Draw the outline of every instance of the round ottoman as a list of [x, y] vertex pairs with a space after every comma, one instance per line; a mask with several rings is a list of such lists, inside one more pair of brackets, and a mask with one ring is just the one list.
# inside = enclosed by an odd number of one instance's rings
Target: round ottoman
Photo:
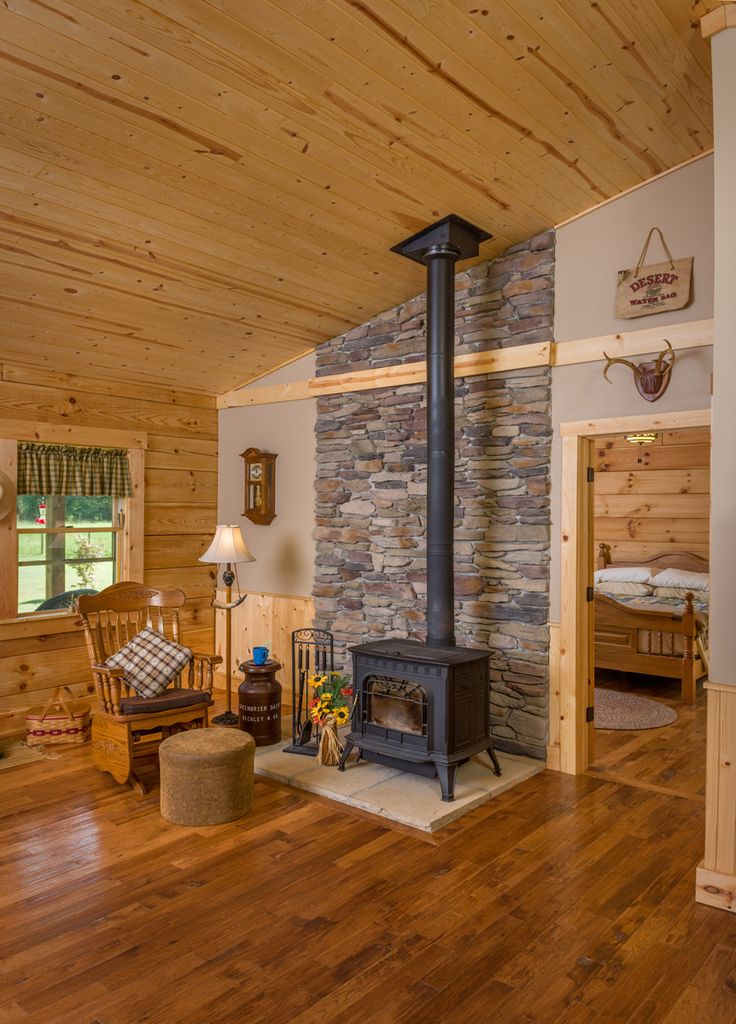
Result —
[[220, 824], [234, 820], [246, 814], [252, 804], [255, 741], [248, 733], [225, 729], [194, 729], [173, 735], [162, 742], [159, 748], [160, 770], [160, 806], [162, 817], [176, 824], [195, 826]]

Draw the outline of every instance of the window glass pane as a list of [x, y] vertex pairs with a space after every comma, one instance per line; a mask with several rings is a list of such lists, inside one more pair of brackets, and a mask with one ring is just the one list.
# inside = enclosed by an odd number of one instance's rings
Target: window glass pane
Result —
[[19, 566], [18, 573], [18, 614], [24, 614], [36, 611], [38, 607], [46, 598], [45, 573], [45, 566]]
[[107, 496], [58, 496], [47, 499], [43, 496], [22, 494], [17, 497], [17, 516], [19, 528], [42, 528], [46, 526], [56, 526], [77, 527], [92, 526], [97, 527], [114, 525], [114, 509], [115, 499]]
[[[99, 591], [115, 582], [115, 535], [106, 533], [88, 534], [64, 534], [52, 536], [19, 535], [18, 614], [27, 614], [35, 611], [62, 610], [70, 606], [79, 590]], [[28, 541], [36, 543], [47, 540], [46, 558], [26, 557]], [[64, 549], [58, 542], [66, 542], [67, 557], [64, 557]]]
[[[103, 528], [114, 526], [117, 501], [108, 497], [62, 496], [19, 495], [17, 501], [18, 535], [18, 613], [25, 614], [41, 611], [62, 610], [69, 608], [80, 590], [98, 591], [115, 582], [116, 552], [116, 534]], [[52, 532], [60, 529], [69, 532]]]
[[19, 558], [19, 562], [45, 562], [47, 558], [47, 536], [44, 532], [39, 532], [34, 534], [19, 534], [18, 538]]

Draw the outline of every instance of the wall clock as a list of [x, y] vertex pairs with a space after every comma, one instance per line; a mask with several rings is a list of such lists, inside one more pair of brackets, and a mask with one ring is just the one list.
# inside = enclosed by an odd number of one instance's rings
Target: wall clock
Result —
[[275, 466], [276, 454], [263, 452], [256, 448], [251, 447], [240, 455], [245, 461], [244, 515], [254, 523], [262, 525], [269, 525], [275, 517]]

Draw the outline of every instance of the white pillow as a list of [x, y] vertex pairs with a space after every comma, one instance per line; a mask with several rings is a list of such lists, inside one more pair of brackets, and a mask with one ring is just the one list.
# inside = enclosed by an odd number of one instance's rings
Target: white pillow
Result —
[[622, 567], [618, 568], [611, 568], [596, 570], [594, 576], [595, 583], [614, 582], [651, 583], [651, 573], [649, 569], [644, 567]]
[[595, 592], [613, 596], [647, 596], [652, 594], [653, 589], [649, 584], [626, 581], [612, 581], [610, 582], [605, 582], [595, 585]]
[[709, 579], [708, 574], [676, 569], [665, 569], [655, 575], [651, 582], [656, 587], [669, 587], [684, 588], [695, 591], [709, 591]]
[[676, 587], [658, 587], [653, 590], [655, 596], [685, 599], [688, 594], [692, 594], [695, 601], [703, 602], [707, 600], [707, 592], [697, 590], [692, 588]]

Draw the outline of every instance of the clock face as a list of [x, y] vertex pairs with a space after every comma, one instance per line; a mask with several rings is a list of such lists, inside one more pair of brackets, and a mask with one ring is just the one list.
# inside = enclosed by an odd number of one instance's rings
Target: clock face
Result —
[[250, 467], [249, 475], [251, 480], [260, 480], [262, 477], [263, 469], [262, 464], [258, 463], [254, 463]]

